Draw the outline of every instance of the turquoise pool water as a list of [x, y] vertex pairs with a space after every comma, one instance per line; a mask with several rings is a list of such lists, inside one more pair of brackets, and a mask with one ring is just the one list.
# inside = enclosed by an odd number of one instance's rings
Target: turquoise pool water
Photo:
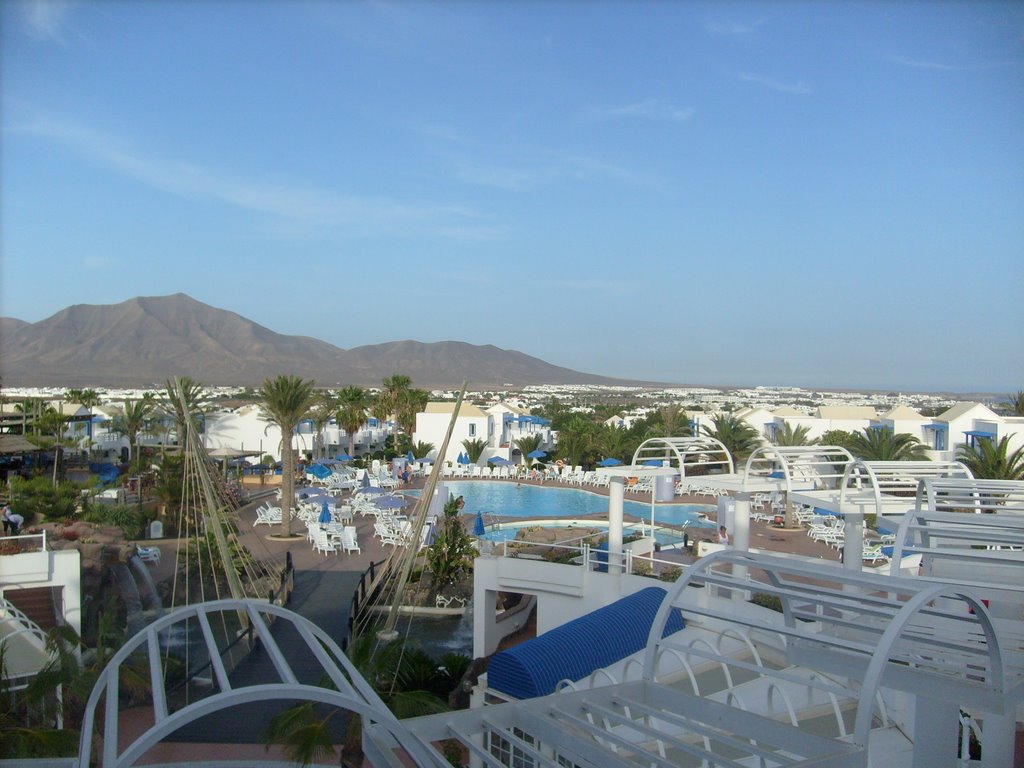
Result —
[[[590, 514], [606, 514], [608, 509], [608, 497], [577, 489], [551, 486], [519, 485], [509, 482], [480, 482], [443, 482], [452, 495], [463, 496], [465, 503], [464, 513], [483, 513], [486, 522], [491, 523], [489, 516], [513, 516], [533, 518], [574, 518]], [[657, 504], [655, 508], [655, 521], [674, 525], [713, 526], [700, 520], [699, 514], [716, 511], [714, 505], [686, 504]], [[627, 500], [624, 503], [624, 513], [649, 521], [651, 513], [651, 505]]]

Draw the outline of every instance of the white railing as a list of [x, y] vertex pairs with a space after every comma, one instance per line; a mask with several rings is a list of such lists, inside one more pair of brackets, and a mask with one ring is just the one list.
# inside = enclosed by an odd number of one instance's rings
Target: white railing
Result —
[[[5, 554], [18, 554], [37, 551], [47, 551], [47, 534], [45, 530], [37, 534], [21, 534], [14, 536], [0, 536], [0, 553], [4, 553], [5, 545], [8, 542], [16, 542], [20, 548], [18, 552]], [[29, 545], [35, 540], [39, 540], [38, 549]]]

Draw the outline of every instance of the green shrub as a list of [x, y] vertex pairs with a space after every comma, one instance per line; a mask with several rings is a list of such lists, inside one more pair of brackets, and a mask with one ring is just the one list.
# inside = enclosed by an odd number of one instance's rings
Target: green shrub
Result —
[[85, 521], [103, 525], [116, 526], [120, 528], [128, 539], [133, 539], [141, 537], [147, 521], [146, 516], [136, 506], [114, 505], [94, 505], [84, 517]]
[[755, 593], [752, 597], [750, 602], [777, 612], [783, 612], [782, 602], [778, 596], [770, 595], [763, 593]]
[[668, 582], [675, 582], [682, 574], [682, 568], [678, 566], [669, 566], [662, 569], [658, 577], [660, 580]]
[[14, 511], [22, 515], [27, 522], [34, 522], [66, 519], [74, 516], [81, 498], [79, 485], [72, 482], [60, 482], [55, 488], [50, 478], [42, 475], [28, 480], [13, 478], [11, 485], [11, 504]]

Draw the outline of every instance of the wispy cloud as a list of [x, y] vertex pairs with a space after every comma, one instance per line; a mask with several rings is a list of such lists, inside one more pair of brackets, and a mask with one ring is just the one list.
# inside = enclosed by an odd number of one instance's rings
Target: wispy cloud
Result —
[[343, 225], [375, 230], [400, 225], [415, 225], [418, 231], [431, 230], [438, 232], [462, 230], [462, 236], [474, 228], [479, 238], [489, 227], [480, 227], [482, 216], [472, 208], [463, 205], [399, 200], [389, 198], [341, 194], [334, 191], [308, 187], [271, 184], [235, 177], [187, 161], [152, 156], [133, 149], [127, 143], [71, 123], [48, 120], [38, 120], [31, 123], [13, 127], [12, 131], [51, 140], [81, 154], [111, 170], [153, 188], [187, 199], [218, 202], [246, 211], [271, 217], [282, 231], [301, 231], [305, 228], [330, 229]]
[[27, 33], [34, 39], [65, 44], [68, 20], [73, 3], [63, 0], [31, 0], [22, 5], [23, 16]]
[[806, 83], [802, 81], [792, 82], [787, 82], [778, 80], [757, 74], [746, 72], [742, 72], [738, 74], [738, 78], [742, 81], [754, 83], [778, 92], [794, 95], [808, 95], [813, 93], [813, 89]]
[[680, 107], [665, 99], [649, 99], [643, 101], [616, 106], [594, 108], [589, 112], [592, 119], [609, 120], [627, 118], [637, 118], [668, 121], [678, 123], [688, 122], [693, 116], [694, 110], [688, 107]]
[[885, 57], [888, 61], [907, 67], [924, 70], [958, 72], [990, 69], [997, 65], [990, 64], [986, 65], [964, 65], [950, 64], [934, 61], [913, 59], [909, 57], [898, 55], [890, 55]]
[[730, 37], [742, 37], [750, 35], [760, 26], [764, 23], [764, 19], [759, 19], [752, 22], [710, 22], [704, 28], [710, 33], [717, 36]]

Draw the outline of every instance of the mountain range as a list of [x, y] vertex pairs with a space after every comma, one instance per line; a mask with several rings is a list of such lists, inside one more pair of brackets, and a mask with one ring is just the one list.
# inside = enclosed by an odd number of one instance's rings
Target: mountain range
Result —
[[409, 376], [418, 388], [457, 388], [465, 378], [474, 386], [516, 387], [528, 384], [618, 384], [635, 383], [580, 372], [554, 365], [517, 351], [453, 341], [426, 343], [408, 340], [343, 349], [311, 337], [282, 335], [235, 313], [206, 305], [182, 293], [160, 297], [139, 297], [114, 305], [74, 305], [34, 324], [11, 318], [0, 318], [0, 373], [4, 386], [73, 386], [144, 387], [159, 384], [172, 376], [185, 375], [210, 386], [258, 386], [267, 378], [283, 373], [299, 375], [322, 386], [379, 386], [382, 379], [395, 373]]

